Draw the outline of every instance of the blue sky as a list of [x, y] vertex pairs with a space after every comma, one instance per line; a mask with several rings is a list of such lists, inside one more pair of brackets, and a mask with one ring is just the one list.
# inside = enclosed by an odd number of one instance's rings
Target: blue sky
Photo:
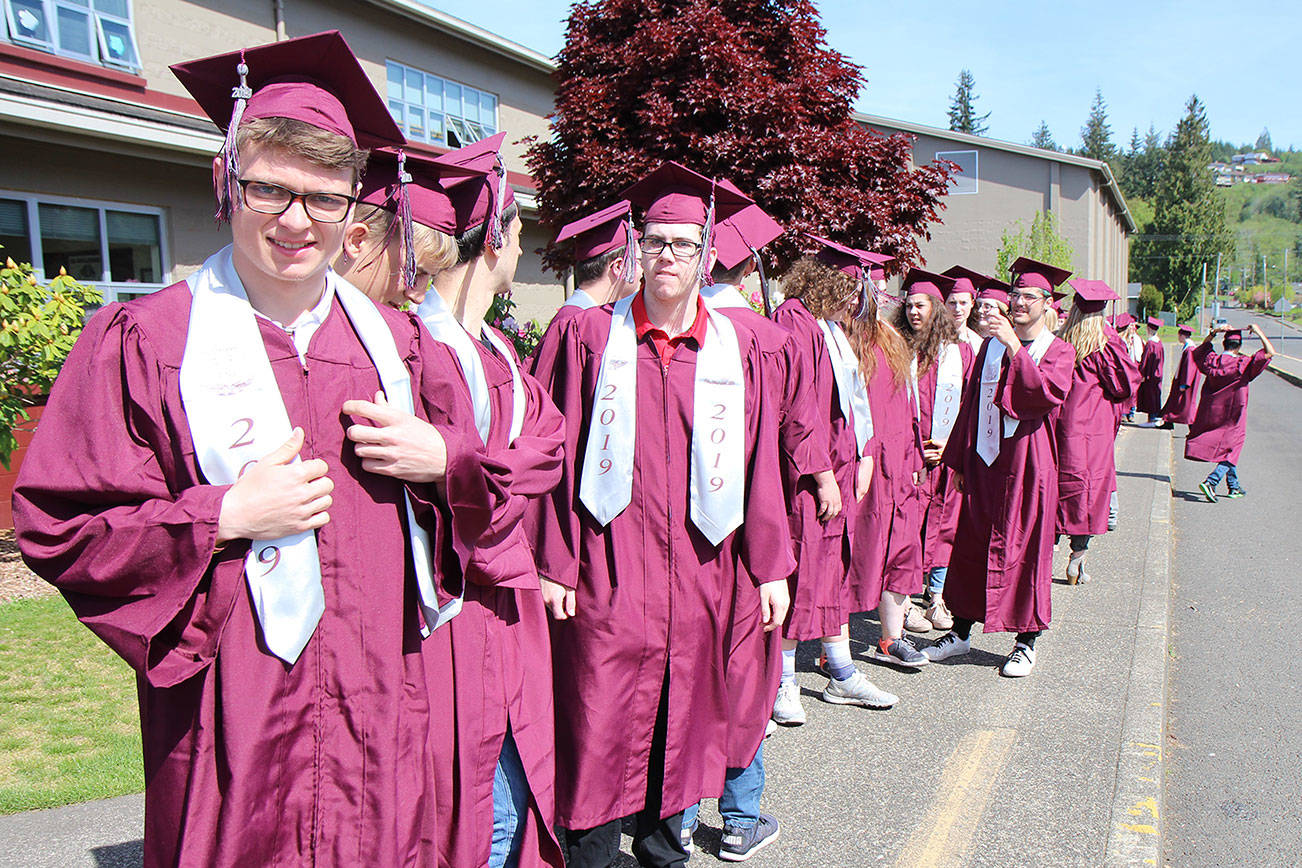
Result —
[[[990, 112], [988, 136], [1025, 143], [1043, 118], [1059, 146], [1076, 146], [1097, 87], [1103, 91], [1115, 143], [1126, 145], [1133, 126], [1145, 132], [1151, 122], [1164, 134], [1174, 128], [1190, 95], [1196, 92], [1206, 105], [1215, 138], [1252, 143], [1266, 126], [1276, 147], [1302, 147], [1302, 76], [1298, 50], [1302, 27], [1302, 3], [1264, 0], [1242, 6], [1198, 0], [1097, 0], [1091, 3], [928, 0], [886, 3], [860, 0], [818, 0], [830, 45], [863, 67], [868, 81], [856, 105], [861, 111], [942, 127], [960, 69], [969, 68], [975, 79], [979, 111]], [[562, 46], [569, 2], [553, 0], [421, 0], [437, 8], [551, 56]]]

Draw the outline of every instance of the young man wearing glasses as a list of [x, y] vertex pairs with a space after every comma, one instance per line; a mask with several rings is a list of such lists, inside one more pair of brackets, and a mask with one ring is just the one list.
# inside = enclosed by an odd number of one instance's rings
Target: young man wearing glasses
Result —
[[1053, 290], [1070, 276], [1071, 272], [1022, 257], [1012, 264], [1013, 283], [1008, 292], [1008, 317], [993, 309], [984, 316], [990, 335], [979, 352], [942, 460], [954, 473], [963, 498], [945, 585], [946, 600], [954, 619], [953, 629], [923, 652], [933, 661], [969, 653], [971, 627], [980, 620], [986, 632], [1016, 632], [1015, 644], [1000, 670], [1007, 677], [1027, 676], [1035, 665], [1035, 640], [1049, 624], [1053, 545], [1058, 494], [1052, 414], [1064, 401], [1072, 384], [1075, 350], [1048, 330], [1043, 321]]
[[463, 559], [488, 522], [494, 490], [455, 357], [407, 315], [381, 309], [327, 267], [339, 252], [368, 146], [402, 144], [402, 135], [340, 35], [334, 31], [184, 64], [174, 70], [208, 115], [230, 132], [213, 168], [220, 216], [231, 221], [232, 242], [184, 282], [93, 316], [64, 367], [15, 489], [15, 520], [21, 548], [34, 570], [58, 586], [80, 618], [137, 672], [145, 767], [144, 864], [221, 866], [319, 863], [434, 864], [432, 728], [425, 662], [423, 637], [456, 612]]
[[[788, 605], [786, 578], [794, 567], [782, 501], [776, 418], [766, 399], [761, 345], [752, 328], [706, 307], [699, 290], [715, 259], [710, 228], [751, 202], [672, 162], [631, 187], [624, 196], [646, 211], [641, 247], [644, 290], [607, 308], [589, 308], [565, 320], [541, 349], [535, 371], [567, 418], [565, 472], [543, 521], [535, 550], [551, 614], [557, 721], [557, 809], [571, 868], [611, 865], [619, 852], [621, 818], [635, 815], [633, 851], [643, 866], [682, 866], [688, 857], [680, 839], [683, 809], [722, 791], [734, 714], [732, 678], [754, 672], [749, 657], [739, 667], [730, 653], [744, 632], [779, 627]], [[764, 722], [756, 719], [754, 748], [762, 739]]]

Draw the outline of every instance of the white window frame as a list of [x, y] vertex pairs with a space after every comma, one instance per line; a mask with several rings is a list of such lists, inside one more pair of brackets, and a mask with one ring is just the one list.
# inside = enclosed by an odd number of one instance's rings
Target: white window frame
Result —
[[[500, 118], [501, 99], [499, 94], [469, 85], [463, 82], [388, 58], [386, 62], [386, 87], [385, 100], [392, 116], [393, 110], [389, 103], [388, 88], [391, 82], [390, 72], [395, 67], [401, 70], [404, 76], [404, 91], [406, 74], [410, 71], [438, 80], [444, 84], [452, 84], [463, 89], [463, 98], [466, 91], [475, 94], [477, 99], [485, 95], [493, 99], [492, 131], [485, 133], [485, 137], [493, 135], [501, 131]], [[424, 135], [413, 140], [445, 147], [452, 147], [447, 138], [447, 132], [453, 125], [451, 121], [455, 120], [458, 124], [477, 123], [482, 127], [486, 126], [483, 120], [471, 121], [459, 115], [448, 113], [445, 106], [443, 114], [443, 131], [441, 139], [432, 137], [428, 121], [428, 108], [422, 104], [421, 110], [426, 113]], [[403, 106], [403, 112], [401, 117], [394, 115], [394, 119], [409, 138], [407, 119], [407, 109], [414, 105], [405, 101], [405, 93], [404, 98], [395, 100]], [[473, 143], [464, 140], [462, 146]]]
[[935, 159], [951, 159], [956, 155], [971, 155], [973, 171], [969, 174], [965, 171], [961, 173], [961, 178], [971, 178], [972, 189], [956, 189], [952, 180], [948, 195], [975, 195], [979, 193], [979, 149], [964, 149], [962, 150], [940, 151], [935, 153]]
[[[134, 28], [134, 10], [128, 0], [128, 16], [124, 18], [95, 8], [94, 0], [87, 0], [86, 6], [65, 0], [38, 0], [44, 11], [48, 40], [40, 40], [17, 34], [16, 13], [13, 7], [13, 0], [3, 0], [3, 40], [55, 55], [138, 74], [142, 70], [138, 41]], [[58, 11], [62, 7], [86, 14], [90, 37], [87, 54], [83, 54], [60, 48]], [[137, 63], [129, 64], [113, 59], [107, 50], [103, 21], [125, 25]]]
[[[165, 213], [162, 208], [107, 201], [5, 190], [0, 189], [0, 198], [25, 202], [32, 264], [36, 279], [43, 283], [50, 279], [43, 267], [44, 258], [40, 228], [39, 205], [44, 204], [95, 209], [98, 214], [102, 269], [100, 281], [86, 281], [102, 292], [104, 304], [154, 292], [171, 284], [172, 267], [164, 217]], [[107, 235], [107, 211], [145, 214], [157, 217], [159, 230], [159, 251], [160, 267], [165, 279], [161, 282], [114, 282], [110, 279], [109, 242]]]

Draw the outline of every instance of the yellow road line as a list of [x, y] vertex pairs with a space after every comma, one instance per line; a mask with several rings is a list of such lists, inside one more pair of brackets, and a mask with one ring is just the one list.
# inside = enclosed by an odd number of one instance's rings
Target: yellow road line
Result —
[[984, 812], [999, 773], [1005, 763], [1016, 737], [1016, 730], [1007, 728], [969, 732], [954, 750], [943, 768], [937, 798], [921, 823], [912, 834], [896, 864], [900, 868], [928, 868], [941, 865], [956, 866], [971, 844], [979, 821]]

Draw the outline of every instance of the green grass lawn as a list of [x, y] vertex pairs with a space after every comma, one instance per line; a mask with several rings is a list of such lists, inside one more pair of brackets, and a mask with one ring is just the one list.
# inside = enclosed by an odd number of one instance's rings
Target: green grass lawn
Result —
[[0, 813], [10, 813], [138, 792], [144, 789], [139, 725], [134, 676], [129, 667], [78, 621], [60, 596], [35, 599], [19, 599], [0, 605]]

